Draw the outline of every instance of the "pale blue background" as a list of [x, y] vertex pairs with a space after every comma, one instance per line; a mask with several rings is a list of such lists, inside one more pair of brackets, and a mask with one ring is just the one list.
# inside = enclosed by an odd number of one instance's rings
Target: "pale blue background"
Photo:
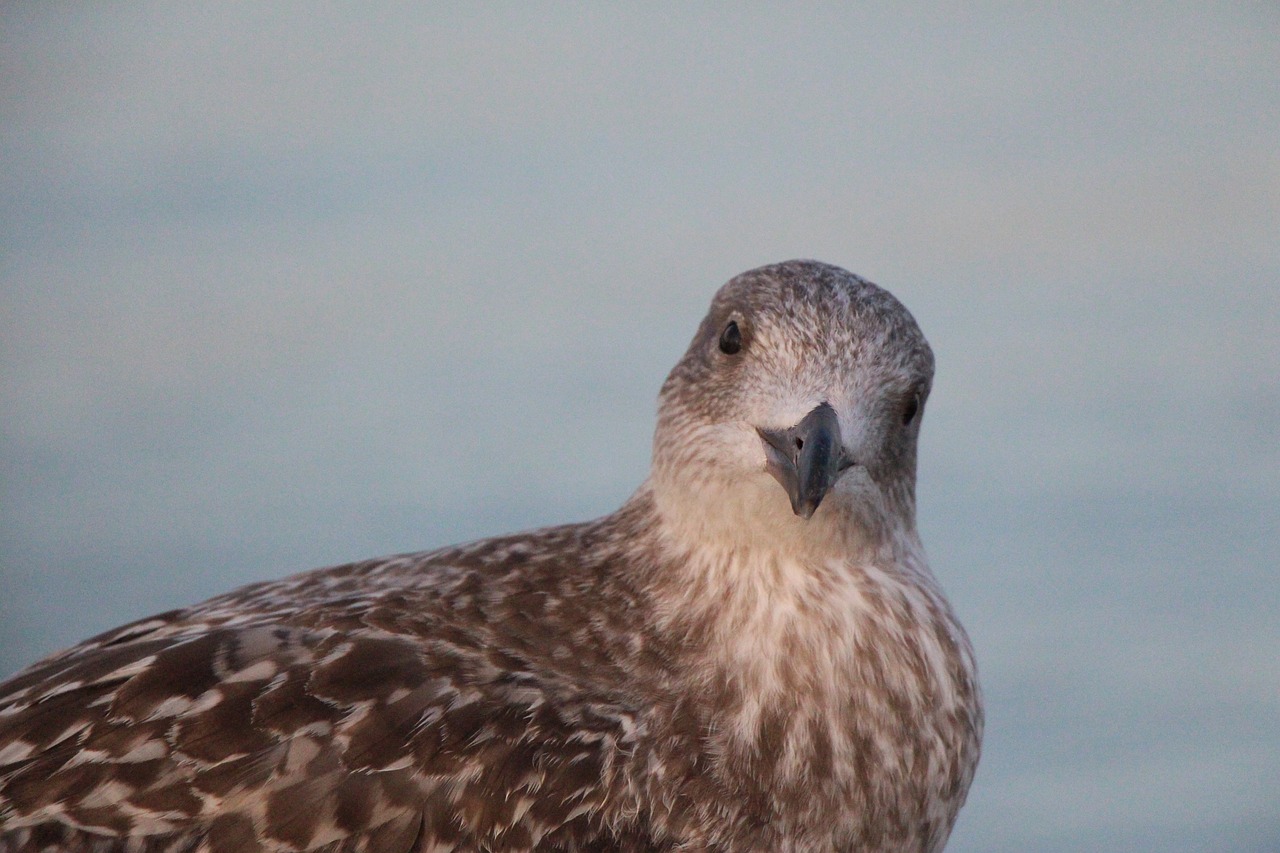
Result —
[[4, 4], [0, 31], [0, 675], [92, 632], [253, 580], [315, 566], [606, 513], [645, 476], [655, 392], [721, 281], [753, 265], [804, 255], [842, 264], [892, 289], [913, 310], [933, 343], [940, 367], [923, 434], [920, 523], [935, 566], [977, 644], [990, 713], [985, 755], [952, 851], [1280, 851], [1280, 10], [1268, 2], [1227, 4], [1075, 4], [1055, 15], [1008, 6], [743, 8], [742, 4], [645, 6], [643, 11], [515, 3], [481, 12], [431, 13], [414, 6]]

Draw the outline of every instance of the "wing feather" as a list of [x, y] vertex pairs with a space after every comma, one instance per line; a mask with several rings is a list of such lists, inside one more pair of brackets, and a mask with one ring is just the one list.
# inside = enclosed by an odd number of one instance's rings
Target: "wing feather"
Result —
[[510, 651], [487, 647], [478, 632], [443, 623], [436, 630], [403, 633], [406, 601], [383, 602], [386, 608], [348, 597], [329, 614], [299, 607], [297, 614], [275, 612], [236, 624], [171, 614], [125, 626], [35, 666], [4, 686], [0, 709], [0, 852], [38, 849], [265, 851], [460, 849], [522, 850], [601, 807], [611, 778], [617, 784], [636, 724], [625, 703]]

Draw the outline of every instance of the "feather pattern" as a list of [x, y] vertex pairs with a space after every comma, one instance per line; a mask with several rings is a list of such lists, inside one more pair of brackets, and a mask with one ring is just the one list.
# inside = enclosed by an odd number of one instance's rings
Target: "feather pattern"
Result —
[[[972, 650], [925, 561], [914, 526], [915, 426], [904, 432], [893, 404], [905, 393], [927, 394], [933, 359], [909, 314], [887, 293], [842, 270], [813, 262], [792, 262], [746, 273], [722, 288], [694, 342], [663, 388], [652, 476], [619, 511], [595, 521], [325, 569], [260, 584], [115, 629], [41, 661], [0, 686], [0, 851], [548, 851], [767, 850], [934, 851], [942, 849], [974, 774], [983, 724]], [[819, 401], [831, 401], [858, 466], [838, 481], [811, 520], [798, 519], [765, 469], [760, 440], [743, 427], [785, 424]], [[743, 327], [743, 359], [712, 351], [726, 317]]]

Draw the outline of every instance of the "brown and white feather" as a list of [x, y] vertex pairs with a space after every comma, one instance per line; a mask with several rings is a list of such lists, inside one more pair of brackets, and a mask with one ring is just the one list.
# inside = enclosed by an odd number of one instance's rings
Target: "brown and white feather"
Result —
[[[727, 284], [661, 394], [652, 475], [617, 513], [593, 521], [299, 574], [123, 626], [35, 664], [0, 686], [0, 853], [23, 851], [622, 851], [936, 851], [942, 849], [974, 775], [983, 725], [972, 650], [926, 563], [914, 521], [915, 423], [904, 429], [896, 413], [905, 394], [927, 396], [933, 358], [909, 313], [886, 292], [840, 269], [813, 262], [791, 262], [748, 272]], [[810, 520], [798, 518], [765, 467], [753, 427], [784, 426], [825, 400], [839, 412], [845, 441], [860, 457]], [[747, 359], [721, 359], [713, 343], [728, 318], [742, 325]]]

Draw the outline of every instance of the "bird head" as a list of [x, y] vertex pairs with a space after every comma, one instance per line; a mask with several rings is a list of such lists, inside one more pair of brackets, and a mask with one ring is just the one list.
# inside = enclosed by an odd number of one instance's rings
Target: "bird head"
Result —
[[906, 531], [914, 535], [914, 492], [917, 438], [933, 374], [933, 353], [912, 316], [892, 294], [840, 268], [811, 261], [793, 261], [744, 272], [720, 288], [687, 351], [669, 375], [660, 393], [652, 480], [658, 507], [670, 523], [697, 536], [792, 546], [796, 543], [827, 544], [855, 538], [868, 543]]

